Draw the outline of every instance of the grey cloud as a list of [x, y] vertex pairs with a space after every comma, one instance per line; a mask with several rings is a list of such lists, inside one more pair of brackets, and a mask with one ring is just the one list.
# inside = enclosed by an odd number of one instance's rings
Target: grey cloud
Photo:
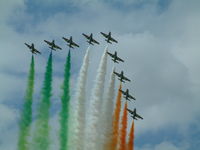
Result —
[[167, 141], [163, 141], [162, 143], [152, 146], [153, 145], [145, 145], [141, 148], [136, 148], [136, 150], [170, 150], [168, 149], [173, 150], [186, 150], [188, 148], [188, 144], [187, 143], [180, 145], [176, 145], [172, 143]]

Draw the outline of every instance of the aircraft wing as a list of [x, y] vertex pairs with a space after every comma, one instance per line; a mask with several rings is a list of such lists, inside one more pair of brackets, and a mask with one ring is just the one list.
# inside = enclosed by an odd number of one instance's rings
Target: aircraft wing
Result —
[[118, 41], [111, 37], [110, 40], [116, 43], [118, 43]]
[[136, 100], [136, 98], [130, 95], [129, 94], [129, 98], [130, 98], [134, 100]]
[[88, 39], [89, 39], [89, 36], [83, 33], [82, 35]]
[[25, 43], [24, 44], [29, 48], [31, 48], [31, 46], [29, 44]]
[[116, 72], [113, 73], [118, 76], [119, 78], [120, 76], [120, 74]]
[[69, 43], [70, 40], [64, 37], [62, 37], [65, 41]]
[[93, 38], [92, 41], [93, 42], [97, 44], [98, 44], [100, 43], [95, 40]]
[[122, 92], [124, 94], [126, 93], [122, 90], [119, 91]]
[[35, 55], [36, 53], [41, 54], [41, 52], [36, 49], [34, 49]]
[[46, 40], [43, 41], [45, 42], [49, 45], [52, 46], [52, 43]]
[[131, 114], [133, 114], [133, 111], [127, 108], [127, 111]]
[[58, 46], [59, 45], [54, 45], [55, 48], [62, 50], [63, 49]]
[[136, 117], [142, 119], [143, 119], [140, 115], [136, 114], [135, 115]]
[[108, 35], [102, 32], [100, 32], [103, 36], [107, 38], [108, 36]]
[[123, 79], [130, 82], [131, 80], [126, 77], [123, 77]]
[[117, 56], [117, 60], [123, 62], [124, 62], [124, 60], [118, 57]]
[[106, 53], [112, 57], [114, 56], [112, 53], [108, 52]]
[[74, 42], [71, 44], [77, 47], [79, 47], [79, 45]]
[[138, 120], [133, 114], [132, 118], [136, 120]]

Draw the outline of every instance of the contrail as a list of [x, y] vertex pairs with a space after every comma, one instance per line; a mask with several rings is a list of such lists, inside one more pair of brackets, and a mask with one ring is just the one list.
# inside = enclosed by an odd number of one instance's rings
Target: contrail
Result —
[[134, 122], [133, 120], [131, 127], [129, 135], [129, 139], [127, 145], [127, 150], [134, 150]]
[[69, 50], [65, 65], [64, 79], [62, 87], [63, 92], [62, 90], [61, 103], [62, 103], [61, 107], [61, 111], [59, 115], [60, 115], [60, 131], [59, 135], [60, 145], [60, 150], [67, 150], [68, 136], [69, 117], [69, 112], [70, 94], [70, 77], [71, 59], [70, 50]]
[[119, 146], [119, 150], [126, 150], [126, 136], [127, 132], [126, 134], [127, 126], [127, 101], [126, 101], [123, 112], [123, 114], [121, 122], [120, 135]]
[[30, 127], [32, 120], [32, 104], [34, 88], [34, 78], [35, 74], [34, 65], [34, 57], [32, 54], [32, 57], [30, 67], [28, 78], [28, 82], [26, 91], [24, 104], [23, 109], [21, 115], [21, 119], [19, 125], [20, 130], [19, 133], [18, 146], [18, 150], [28, 150], [29, 148], [28, 138], [30, 134]]
[[115, 96], [115, 88], [114, 90], [115, 84], [115, 77], [114, 72], [113, 74], [114, 68], [111, 74], [108, 90], [106, 97], [106, 98], [103, 103], [103, 107], [102, 109], [103, 111], [101, 117], [101, 128], [102, 140], [102, 144], [101, 144], [103, 149], [107, 149], [105, 148], [109, 145], [107, 145], [107, 141], [109, 141], [111, 140], [112, 130], [112, 117], [114, 109], [113, 104], [114, 106], [113, 100]]
[[122, 89], [122, 87], [121, 82], [118, 90], [118, 94], [117, 97], [116, 104], [113, 117], [112, 124], [112, 130], [111, 141], [108, 141], [107, 148], [105, 149], [110, 150], [115, 150], [117, 149], [119, 134], [119, 122], [120, 118], [121, 104], [121, 100], [122, 94], [120, 90]]
[[86, 119], [85, 120], [86, 114], [86, 87], [88, 71], [89, 63], [90, 48], [89, 46], [84, 57], [82, 66], [81, 67], [78, 79], [77, 87], [75, 95], [75, 108], [73, 112], [74, 117], [72, 119], [72, 123], [70, 123], [72, 127], [73, 133], [74, 134], [69, 136], [72, 136], [72, 140], [70, 141], [71, 145], [70, 148], [72, 148], [74, 150], [82, 150], [84, 145], [84, 140], [83, 140], [85, 135]]
[[35, 130], [33, 140], [33, 149], [36, 150], [48, 150], [49, 148], [49, 110], [51, 102], [50, 102], [52, 86], [52, 52], [51, 52], [47, 63], [45, 75], [44, 79], [43, 86], [41, 93], [41, 101], [40, 101], [38, 110], [37, 114], [37, 118], [35, 126]]
[[87, 140], [85, 143], [86, 149], [89, 150], [98, 150], [99, 148], [99, 140], [98, 142], [99, 136], [99, 128], [100, 128], [99, 124], [101, 109], [103, 107], [101, 107], [103, 100], [104, 85], [106, 73], [107, 63], [107, 46], [101, 58], [100, 64], [97, 72], [97, 76], [96, 77], [94, 90], [92, 92], [91, 102], [90, 109], [89, 119], [87, 135]]

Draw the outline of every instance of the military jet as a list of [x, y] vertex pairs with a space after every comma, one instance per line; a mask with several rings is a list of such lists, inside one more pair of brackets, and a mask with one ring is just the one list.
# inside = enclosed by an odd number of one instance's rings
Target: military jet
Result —
[[124, 96], [125, 99], [130, 101], [130, 99], [136, 100], [137, 99], [129, 94], [129, 89], [125, 90], [127, 91], [120, 90]]
[[43, 41], [45, 42], [51, 47], [48, 47], [52, 50], [56, 51], [56, 49], [58, 49], [62, 50], [62, 48], [61, 48], [57, 45], [56, 45], [54, 40], [51, 41], [53, 42], [50, 42], [46, 40]]
[[108, 54], [113, 58], [111, 59], [115, 62], [113, 63], [120, 63], [118, 61], [124, 62], [124, 60], [123, 60], [117, 56], [117, 53], [116, 50], [114, 54], [113, 54], [109, 52], [106, 53]]
[[108, 33], [108, 34], [101, 32], [100, 33], [106, 38], [105, 41], [108, 41], [106, 42], [112, 44], [112, 42], [118, 43], [118, 41], [114, 39], [111, 35], [111, 32]]
[[71, 48], [75, 48], [73, 46], [79, 47], [80, 46], [73, 41], [72, 36], [70, 36], [70, 39], [68, 39], [64, 37], [61, 37], [69, 44], [67, 45]]
[[82, 35], [88, 40], [87, 42], [92, 45], [97, 44], [99, 44], [99, 42], [98, 42], [93, 38], [93, 34], [92, 33], [89, 35], [87, 35], [83, 33]]
[[32, 53], [33, 54], [41, 54], [41, 52], [36, 49], [35, 48], [33, 43], [30, 45], [26, 43], [24, 43], [30, 50]]
[[129, 81], [130, 83], [131, 80], [124, 76], [124, 74], [122, 70], [121, 73], [118, 73], [114, 71], [114, 74], [118, 76], [120, 81], [122, 82], [126, 82], [123, 80]]
[[127, 108], [127, 110], [128, 110], [131, 115], [132, 113], [132, 116], [131, 117], [136, 120], [140, 119], [144, 119], [139, 115], [137, 114], [136, 109], [136, 108], [133, 110], [131, 110]]

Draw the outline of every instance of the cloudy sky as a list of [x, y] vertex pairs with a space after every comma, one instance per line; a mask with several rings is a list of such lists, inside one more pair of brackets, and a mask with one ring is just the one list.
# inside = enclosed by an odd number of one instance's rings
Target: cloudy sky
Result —
[[[99, 33], [100, 31], [107, 32], [112, 31], [113, 35], [120, 43], [109, 46], [109, 51], [117, 51], [120, 56], [125, 59], [125, 63], [116, 65], [116, 70], [119, 71], [123, 70], [133, 82], [125, 85], [124, 88], [130, 88], [130, 92], [136, 96], [137, 101], [129, 104], [130, 109], [136, 107], [138, 111], [144, 118], [144, 120], [136, 122], [136, 150], [197, 150], [200, 146], [200, 81], [199, 77], [200, 55], [200, 18], [200, 0], [194, 0], [113, 0], [48, 0], [44, 1], [38, 0], [0, 0], [0, 51], [1, 49], [0, 61], [0, 149], [5, 150], [15, 150], [17, 141], [19, 114], [22, 107], [25, 91], [28, 69], [31, 56], [23, 42], [31, 43], [35, 43], [37, 49], [43, 52], [41, 56], [36, 57], [36, 82], [34, 100], [34, 106], [35, 108], [39, 98], [39, 94], [44, 72], [45, 66], [49, 51], [43, 40], [50, 40], [54, 39], [63, 48], [63, 52], [54, 52], [54, 73], [52, 106], [52, 117], [59, 109], [60, 86], [62, 81], [64, 63], [67, 53], [67, 47], [60, 37], [73, 35], [75, 41], [80, 44], [80, 48], [72, 51], [72, 87], [75, 87], [77, 77], [82, 61], [85, 52], [88, 46], [81, 34], [92, 32], [101, 45], [92, 47], [90, 66], [89, 84], [88, 87], [92, 87], [94, 82], [94, 75], [106, 43]], [[114, 63], [108, 60], [108, 75]]]

